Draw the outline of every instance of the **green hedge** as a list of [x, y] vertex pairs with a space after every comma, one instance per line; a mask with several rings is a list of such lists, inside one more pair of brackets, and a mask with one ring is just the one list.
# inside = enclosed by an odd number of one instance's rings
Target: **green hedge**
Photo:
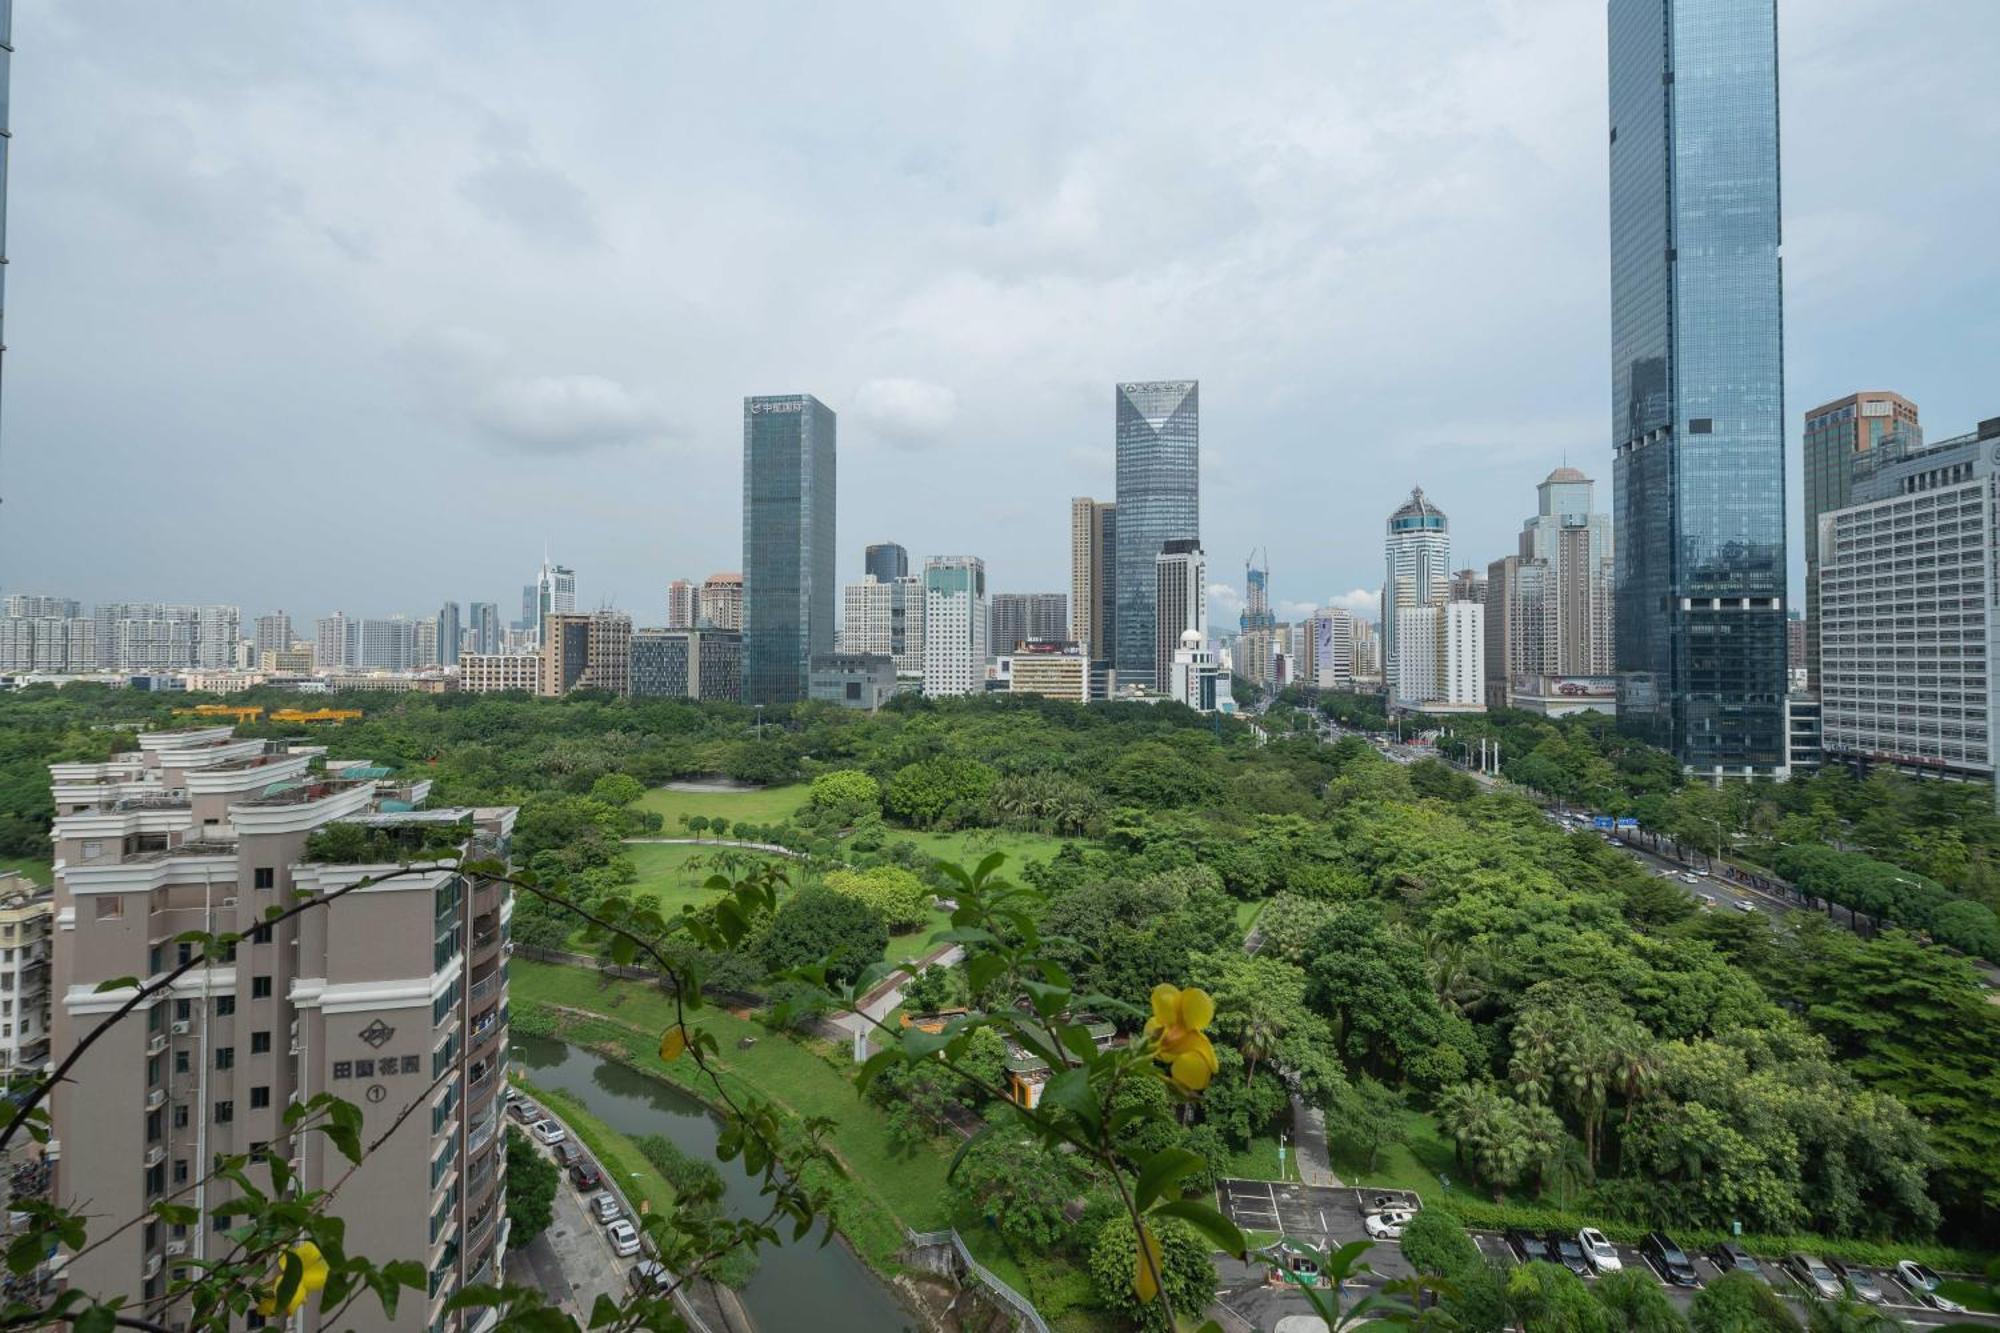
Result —
[[[1744, 1235], [1736, 1238], [1721, 1229], [1667, 1228], [1681, 1244], [1703, 1251], [1732, 1238], [1755, 1255], [1777, 1258], [1797, 1252], [1877, 1266], [1891, 1266], [1900, 1259], [1914, 1259], [1940, 1271], [1982, 1272], [1989, 1257], [1976, 1252], [1932, 1243], [1902, 1243], [1809, 1235]], [[1485, 1201], [1455, 1192], [1436, 1206], [1446, 1207], [1471, 1229], [1498, 1231], [1513, 1227], [1571, 1232], [1593, 1225], [1613, 1241], [1636, 1246], [1652, 1228], [1645, 1225], [1562, 1210], [1544, 1205]]]

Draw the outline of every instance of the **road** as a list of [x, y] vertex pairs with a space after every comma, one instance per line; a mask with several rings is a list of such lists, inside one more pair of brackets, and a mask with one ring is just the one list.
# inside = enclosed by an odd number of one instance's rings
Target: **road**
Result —
[[[1267, 1234], [1277, 1232], [1324, 1249], [1367, 1238], [1364, 1218], [1384, 1198], [1404, 1207], [1415, 1202], [1415, 1195], [1389, 1190], [1315, 1187], [1298, 1183], [1230, 1179], [1218, 1182], [1218, 1205], [1240, 1228]], [[1252, 1327], [1270, 1333], [1285, 1316], [1311, 1313], [1309, 1304], [1299, 1294], [1269, 1285], [1263, 1264], [1244, 1264], [1218, 1258], [1219, 1303]], [[1888, 1299], [1884, 1311], [1911, 1328], [1927, 1329], [1967, 1320], [2000, 1329], [2000, 1318], [1972, 1315], [1945, 1315], [1921, 1305], [1886, 1269], [1870, 1269]], [[1345, 1304], [1382, 1287], [1387, 1281], [1414, 1275], [1396, 1241], [1377, 1241], [1365, 1258], [1373, 1271], [1342, 1289]], [[1511, 1267], [1519, 1258], [1500, 1235], [1488, 1232], [1472, 1232], [1476, 1245], [1490, 1261]], [[1622, 1244], [1617, 1247], [1623, 1266], [1658, 1276], [1637, 1250]], [[1766, 1267], [1776, 1287], [1796, 1300], [1804, 1291], [1783, 1269]], [[1694, 1291], [1662, 1284], [1670, 1300], [1683, 1311], [1692, 1303]], [[1703, 1284], [1715, 1279], [1720, 1272], [1705, 1255], [1696, 1254], [1693, 1259]], [[1583, 1277], [1587, 1283], [1597, 1281], [1594, 1274]]]

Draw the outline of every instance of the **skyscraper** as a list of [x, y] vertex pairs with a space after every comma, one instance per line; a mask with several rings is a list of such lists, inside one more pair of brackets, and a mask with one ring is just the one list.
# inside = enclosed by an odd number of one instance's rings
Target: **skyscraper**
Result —
[[[1451, 577], [1451, 546], [1447, 516], [1417, 487], [1387, 521], [1385, 544], [1385, 579], [1382, 592], [1382, 671], [1393, 699], [1402, 697], [1397, 644], [1401, 633], [1400, 610], [1434, 605], [1446, 599]], [[1427, 659], [1434, 651], [1434, 639], [1424, 650]], [[1409, 680], [1430, 679], [1420, 674]]]
[[865, 549], [864, 564], [864, 574], [872, 576], [882, 583], [892, 583], [897, 579], [907, 577], [909, 573], [909, 563], [906, 548], [896, 543], [869, 544]]
[[713, 573], [704, 580], [699, 591], [696, 623], [698, 627], [739, 631], [743, 630], [744, 577], [741, 572], [729, 571]]
[[1155, 686], [1155, 559], [1171, 540], [1199, 540], [1199, 408], [1197, 380], [1119, 383], [1115, 390], [1117, 515], [1115, 529], [1115, 667], [1120, 684]]
[[536, 581], [534, 625], [539, 636], [550, 615], [574, 612], [576, 608], [574, 571], [567, 567], [551, 564], [545, 557]]
[[1784, 763], [1785, 547], [1778, 89], [1776, 0], [1609, 0], [1611, 318], [1617, 582], [1616, 631], [1620, 728], [1673, 752], [1688, 771], [1716, 775], [1774, 771]]
[[924, 568], [925, 608], [923, 651], [923, 694], [931, 697], [966, 694], [983, 687], [987, 650], [988, 617], [984, 563], [979, 557], [963, 556], [930, 557]]
[[[1164, 693], [1170, 693], [1175, 659], [1183, 647], [1205, 648], [1208, 635], [1205, 559], [1198, 542], [1182, 539], [1169, 541], [1155, 560], [1156, 644], [1154, 666], [1156, 685]], [[1198, 636], [1193, 644], [1185, 644], [1183, 636], [1191, 630]]]
[[1071, 545], [1070, 638], [1082, 645], [1086, 657], [1093, 662], [1109, 662], [1114, 650], [1115, 604], [1115, 504], [1077, 496], [1071, 500]]
[[810, 394], [745, 398], [744, 407], [743, 530], [744, 701], [754, 704], [790, 704], [807, 698], [810, 656], [833, 650], [835, 614], [836, 415]]
[[667, 598], [666, 629], [685, 630], [695, 626], [699, 612], [697, 587], [689, 579], [675, 579], [668, 584]]
[[461, 633], [460, 604], [455, 601], [446, 601], [442, 606], [437, 618], [437, 662], [445, 666], [456, 666], [460, 655]]
[[904, 577], [885, 583], [867, 574], [860, 582], [844, 585], [840, 644], [843, 654], [891, 657], [898, 672], [921, 674], [925, 610], [924, 584], [922, 577]]
[[1819, 551], [1816, 536], [1821, 516], [1852, 504], [1854, 471], [1862, 456], [1893, 441], [1909, 449], [1921, 448], [1923, 439], [1917, 404], [1895, 393], [1864, 390], [1816, 407], [1806, 413], [1803, 439], [1806, 566], [1806, 591], [1804, 660], [1810, 690], [1820, 689]]
[[994, 593], [990, 601], [988, 645], [990, 653], [996, 655], [1014, 652], [1020, 642], [1061, 642], [1067, 638], [1069, 616], [1067, 595], [1062, 593]]
[[502, 640], [497, 604], [486, 602], [471, 602], [468, 609], [468, 618], [473, 642], [472, 651], [482, 654], [496, 654], [500, 652]]
[[291, 620], [287, 613], [280, 611], [257, 616], [254, 621], [253, 644], [254, 651], [259, 654], [268, 651], [283, 651], [290, 648], [293, 635]]

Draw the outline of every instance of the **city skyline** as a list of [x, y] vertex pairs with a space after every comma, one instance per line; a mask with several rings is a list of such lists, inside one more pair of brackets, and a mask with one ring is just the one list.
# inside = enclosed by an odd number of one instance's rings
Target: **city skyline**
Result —
[[[634, 210], [572, 119], [636, 110], [642, 89], [571, 87], [604, 33], [567, 31], [551, 77], [578, 110], [529, 123], [517, 161], [424, 98], [384, 178], [436, 174], [463, 257], [391, 237], [410, 200], [357, 174], [365, 162], [333, 141], [281, 146], [205, 110], [212, 94], [163, 61], [151, 15], [112, 31], [86, 13], [23, 4], [15, 73], [6, 434], [0, 457], [0, 582], [87, 599], [225, 600], [246, 608], [428, 610], [445, 598], [511, 601], [490, 563], [495, 527], [543, 535], [588, 580], [584, 601], [646, 611], [669, 579], [730, 565], [735, 401], [766, 383], [810, 383], [842, 418], [851, 478], [843, 531], [893, 536], [915, 554], [979, 548], [1002, 587], [1062, 587], [1060, 496], [1111, 491], [1101, 385], [1160, 366], [1208, 380], [1203, 541], [1214, 552], [1270, 544], [1279, 607], [1323, 603], [1374, 583], [1366, 540], [1293, 541], [1289, 532], [1363, 533], [1411, 482], [1426, 481], [1472, 553], [1507, 550], [1514, 479], [1572, 461], [1604, 477], [1603, 6], [1556, 3], [1467, 25], [1443, 58], [1471, 69], [1502, 48], [1513, 71], [1454, 95], [1404, 88], [1414, 125], [1367, 115], [1368, 62], [1434, 38], [1422, 11], [1333, 21], [1286, 15], [1271, 32], [1176, 56], [1233, 130], [1276, 116], [1324, 128], [1298, 154], [1295, 204], [1236, 178], [1286, 160], [1168, 114], [1156, 98], [1096, 69], [1051, 114], [1134, 92], [1102, 133], [1050, 146], [984, 122], [958, 97], [941, 124], [900, 131], [893, 244], [910, 269], [864, 305], [830, 303], [818, 285], [795, 332], [751, 346], [745, 317], [719, 317], [721, 293], [769, 257], [754, 231], [708, 276], [671, 263], [644, 283], [681, 334], [553, 317], [552, 283], [570, 298], [632, 277]], [[1994, 185], [1957, 170], [1988, 143], [1983, 120], [1953, 113], [1978, 81], [1953, 75], [2000, 23], [1991, 13], [1940, 11], [1916, 29], [1891, 5], [1783, 6], [1789, 357], [1785, 448], [1795, 496], [1802, 410], [1863, 385], [1890, 384], [1919, 402], [1941, 437], [1984, 418], [1976, 369], [1997, 261], [1975, 243]], [[259, 568], [204, 545], [168, 571], [142, 559], [172, 515], [153, 502], [185, 460], [200, 460], [227, 503], [283, 506], [350, 539], [351, 560], [318, 569]], [[1156, 223], [1160, 187], [1099, 178], [1114, 139], [1148, 160], [1181, 135], [1193, 157], [1200, 210]], [[779, 109], [685, 143], [700, 183], [767, 188], [715, 163], [783, 151]], [[1389, 152], [1440, 183], [1436, 215], [1406, 239], [1352, 221], [1385, 188]], [[1881, 118], [1852, 102], [1851, 68], [1878, 57], [1932, 72], [1945, 93]], [[1361, 80], [1345, 92], [1287, 79], [1271, 112], [1230, 80], [1286, 49], [1315, 52]], [[214, 174], [158, 159], [139, 98], [188, 96]], [[1037, 93], [1038, 42], [1026, 26], [1003, 29], [986, 87], [996, 96]], [[191, 16], [184, 32], [248, 68], [273, 59], [274, 21], [207, 25]], [[453, 23], [405, 16], [407, 49], [494, 67], [514, 58], [512, 38], [453, 52]], [[85, 488], [130, 542], [64, 551], [64, 500]], [[409, 89], [417, 80], [391, 53], [328, 27], [327, 57]], [[1893, 149], [1903, 169], [1896, 208], [1853, 197], [1845, 164]], [[341, 475], [299, 488], [268, 463], [273, 438], [343, 456]], [[282, 109], [332, 76], [278, 62], [256, 93]], [[925, 16], [959, 75], [983, 59], [978, 35], [950, 17]], [[953, 294], [1006, 321], [983, 337], [935, 335]], [[950, 164], [989, 148], [1014, 154], [984, 198]], [[1366, 445], [1316, 430], [1346, 402], [1366, 401], [1374, 428]], [[817, 178], [810, 220], [837, 227], [861, 201]], [[299, 311], [339, 344], [309, 356], [270, 307]], [[1913, 311], [1914, 337], [1882, 339], [1871, 293]], [[979, 532], [921, 497], [940, 475], [948, 497], [979, 500]], [[253, 312], [209, 296], [251, 280], [288, 295]], [[422, 522], [440, 537], [414, 576], [394, 535]], [[667, 415], [677, 424], [658, 444], [614, 442], [615, 427]], [[1512, 250], [1508, 266], [1467, 275], [1471, 234]], [[802, 61], [824, 33], [810, 17], [771, 56]], [[162, 273], [142, 256], [177, 250], [197, 222], [196, 262]], [[1103, 21], [1069, 15], [1053, 41], [1084, 43]], [[551, 334], [521, 380], [503, 377], [541, 327]], [[1804, 545], [1796, 503], [1788, 514], [1795, 604]], [[1478, 374], [1437, 383], [1434, 357], [1479, 363]], [[1428, 324], [1449, 340], [1417, 357], [1407, 334]], [[247, 371], [273, 386], [265, 397], [221, 391]], [[706, 16], [729, 50], [751, 37], [726, 18]], [[107, 302], [144, 317], [105, 337]], [[328, 180], [297, 179], [293, 164], [322, 153]], [[860, 548], [841, 548], [836, 582], [859, 577]], [[1379, 469], [1379, 482], [1328, 487], [1346, 469]], [[676, 522], [652, 522], [659, 496], [672, 496]], [[862, 265], [880, 279], [891, 260], [871, 248]], [[1260, 485], [1268, 475], [1303, 475], [1309, 486]], [[1266, 238], [1285, 243], [1268, 261], [1249, 261]], [[832, 320], [869, 335], [828, 338]], [[1359, 208], [1325, 206], [1343, 188]], [[455, 496], [437, 507], [426, 478]], [[1382, 276], [1354, 286], [1357, 262]]]

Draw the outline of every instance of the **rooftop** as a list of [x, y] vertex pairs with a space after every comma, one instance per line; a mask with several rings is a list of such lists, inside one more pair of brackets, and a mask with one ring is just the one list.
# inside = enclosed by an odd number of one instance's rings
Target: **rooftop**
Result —
[[244, 808], [272, 808], [304, 804], [326, 798], [368, 784], [357, 781], [321, 780], [293, 785], [281, 785], [263, 794], [240, 803]]

